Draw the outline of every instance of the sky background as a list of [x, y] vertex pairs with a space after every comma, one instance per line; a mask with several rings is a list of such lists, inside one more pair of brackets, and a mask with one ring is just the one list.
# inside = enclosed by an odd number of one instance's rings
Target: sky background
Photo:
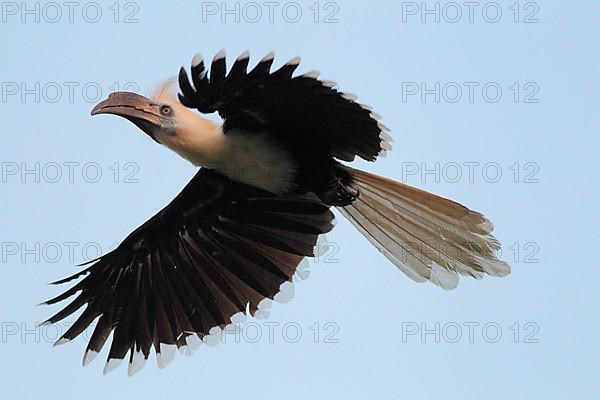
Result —
[[[398, 399], [460, 398], [464, 399], [595, 398], [598, 392], [598, 227], [598, 36], [600, 5], [597, 1], [517, 3], [512, 1], [478, 2], [471, 11], [462, 3], [424, 2], [433, 13], [423, 12], [422, 2], [365, 1], [245, 3], [197, 2], [76, 2], [72, 9], [62, 3], [2, 2], [0, 65], [2, 126], [0, 236], [2, 264], [0, 284], [0, 380], [5, 398], [105, 399], [110, 396], [137, 398], [217, 398], [303, 399], [316, 397]], [[90, 117], [89, 110], [112, 90], [130, 89], [146, 95], [199, 52], [210, 58], [223, 47], [232, 60], [244, 50], [251, 51], [251, 66], [270, 50], [276, 51], [276, 66], [299, 54], [304, 59], [298, 71], [318, 70], [382, 114], [395, 139], [394, 151], [377, 163], [358, 166], [451, 198], [485, 214], [495, 223], [495, 233], [504, 246], [501, 258], [511, 263], [514, 272], [504, 279], [462, 280], [457, 290], [446, 292], [430, 284], [415, 284], [395, 268], [342, 219], [328, 238], [332, 244], [325, 257], [311, 262], [311, 277], [296, 286], [296, 298], [286, 305], [275, 304], [269, 321], [251, 321], [237, 340], [232, 336], [216, 347], [203, 346], [190, 358], [178, 354], [170, 367], [159, 371], [153, 357], [138, 375], [128, 379], [125, 364], [105, 377], [101, 374], [107, 350], [87, 368], [80, 368], [85, 340], [54, 348], [50, 345], [73, 319], [55, 327], [34, 328], [58, 308], [35, 306], [63, 289], [45, 284], [76, 271], [76, 264], [108, 250], [173, 198], [196, 171], [190, 164], [156, 144], [126, 121], [115, 117]]]

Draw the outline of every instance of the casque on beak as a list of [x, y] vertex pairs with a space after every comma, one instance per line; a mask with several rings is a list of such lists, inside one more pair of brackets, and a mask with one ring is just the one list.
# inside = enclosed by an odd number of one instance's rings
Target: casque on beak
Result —
[[97, 104], [91, 111], [91, 115], [106, 114], [111, 114], [123, 117], [132, 122], [155, 140], [155, 130], [169, 131], [172, 127], [172, 122], [168, 116], [161, 114], [161, 104], [138, 94], [130, 92], [115, 92], [110, 94], [107, 99]]
[[158, 105], [151, 100], [143, 96], [130, 92], [112, 92], [107, 99], [97, 104], [91, 111], [91, 115], [104, 114], [112, 114], [121, 116], [127, 118], [147, 118], [151, 116], [160, 117]]

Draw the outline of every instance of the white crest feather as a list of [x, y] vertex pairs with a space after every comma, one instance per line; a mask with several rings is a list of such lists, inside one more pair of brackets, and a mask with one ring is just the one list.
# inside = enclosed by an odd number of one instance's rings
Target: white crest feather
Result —
[[177, 77], [170, 77], [158, 86], [154, 91], [150, 97], [158, 102], [167, 102], [167, 99], [176, 99]]

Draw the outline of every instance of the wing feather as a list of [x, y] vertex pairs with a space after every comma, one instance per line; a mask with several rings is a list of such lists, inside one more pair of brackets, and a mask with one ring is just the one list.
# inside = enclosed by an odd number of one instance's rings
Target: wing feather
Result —
[[224, 53], [219, 53], [212, 63], [208, 79], [202, 63], [191, 68], [192, 87], [186, 71], [182, 68], [179, 75], [180, 94], [179, 99], [186, 107], [198, 109], [202, 113], [218, 112], [224, 119], [224, 130], [240, 129], [246, 132], [266, 132], [296, 143], [318, 143], [334, 157], [346, 161], [351, 161], [357, 156], [372, 162], [383, 151], [389, 149], [389, 145], [382, 135], [385, 130], [378, 122], [375, 114], [355, 101], [355, 97], [339, 91], [325, 81], [318, 80], [318, 74], [293, 75], [299, 65], [299, 58], [293, 59], [271, 73], [274, 58], [271, 53], [261, 60], [250, 72], [246, 72], [249, 58], [246, 52], [236, 60], [227, 75]]
[[303, 258], [312, 255], [318, 236], [332, 229], [333, 215], [327, 206], [309, 196], [278, 197], [262, 190], [234, 182], [212, 170], [202, 169], [171, 203], [125, 239], [117, 249], [99, 259], [85, 270], [62, 281], [68, 281], [86, 275], [83, 279], [62, 294], [45, 302], [50, 305], [76, 296], [69, 304], [51, 317], [46, 323], [54, 323], [68, 317], [84, 306], [83, 312], [57, 342], [72, 341], [98, 318], [84, 356], [84, 365], [101, 351], [112, 333], [105, 372], [113, 370], [129, 351], [129, 373], [135, 373], [142, 367], [154, 346], [159, 366], [165, 366], [173, 357], [173, 348], [187, 346], [191, 336], [202, 338], [218, 332], [231, 322], [233, 316], [248, 310], [254, 315], [264, 299], [274, 299], [285, 281], [290, 281]]

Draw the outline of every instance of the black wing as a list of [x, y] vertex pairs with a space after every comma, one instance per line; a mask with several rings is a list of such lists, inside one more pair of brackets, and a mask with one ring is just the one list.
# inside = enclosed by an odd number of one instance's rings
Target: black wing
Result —
[[251, 72], [246, 72], [250, 57], [245, 52], [235, 62], [227, 75], [225, 53], [218, 53], [212, 63], [209, 74], [205, 69], [204, 62], [199, 58], [194, 58], [191, 69], [192, 84], [184, 68], [180, 69], [179, 82], [181, 93], [178, 98], [185, 107], [198, 109], [202, 113], [218, 112], [224, 120], [224, 130], [240, 128], [246, 131], [265, 132], [276, 132], [289, 138], [322, 144], [332, 157], [351, 162], [357, 156], [372, 162], [380, 153], [390, 150], [388, 129], [377, 121], [378, 117], [367, 107], [354, 102], [356, 97], [337, 91], [333, 82], [317, 80], [317, 73], [309, 73], [298, 76], [292, 76], [299, 63], [299, 59], [293, 59], [275, 72], [270, 72], [273, 56], [269, 55], [262, 59]]
[[113, 335], [105, 371], [112, 370], [129, 352], [130, 374], [140, 368], [154, 346], [160, 367], [170, 360], [175, 348], [190, 344], [230, 324], [233, 316], [249, 311], [252, 316], [263, 307], [261, 301], [274, 298], [286, 282], [290, 281], [304, 256], [311, 256], [319, 234], [327, 232], [332, 228], [333, 215], [326, 205], [306, 196], [279, 197], [249, 186], [233, 182], [212, 170], [201, 169], [185, 188], [169, 205], [131, 234], [113, 251], [101, 257], [86, 269], [72, 276], [54, 283], [59, 284], [86, 275], [79, 283], [45, 304], [53, 304], [78, 294], [73, 301], [45, 323], [54, 323], [69, 316], [85, 305], [84, 311], [57, 343], [73, 340], [99, 317], [84, 357], [84, 366], [100, 351], [112, 331]]

